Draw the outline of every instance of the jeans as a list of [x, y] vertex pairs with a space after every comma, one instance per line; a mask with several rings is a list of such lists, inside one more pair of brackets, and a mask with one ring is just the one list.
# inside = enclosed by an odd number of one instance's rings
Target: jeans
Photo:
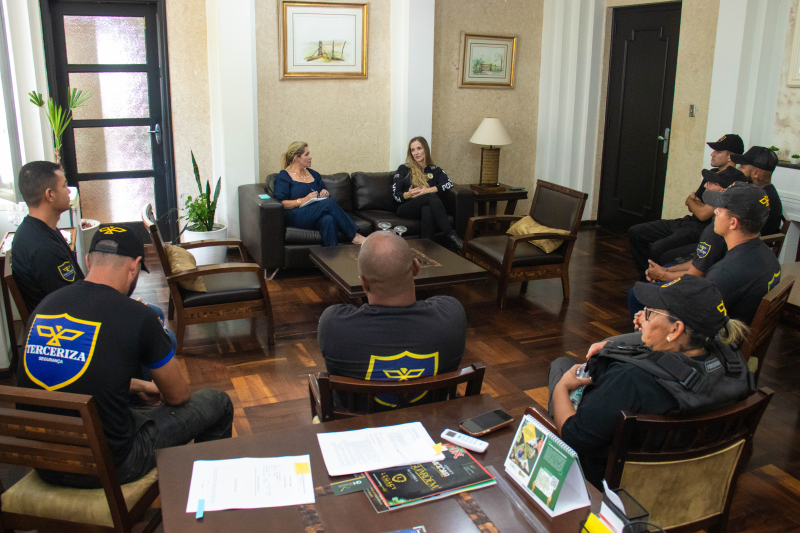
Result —
[[571, 369], [576, 364], [580, 364], [580, 362], [570, 357], [560, 357], [552, 362], [549, 367], [548, 380], [549, 397], [548, 402], [548, 412], [550, 417], [554, 419], [553, 401], [552, 397], [554, 389], [565, 373]]
[[[197, 443], [227, 438], [231, 438], [234, 409], [231, 401], [226, 393], [213, 389], [203, 389], [194, 393], [187, 402], [179, 406], [137, 407], [131, 409], [136, 429], [131, 449], [123, 462], [117, 466], [117, 474], [121, 484], [130, 483], [142, 477], [156, 466], [155, 455], [156, 450], [186, 444], [193, 440]], [[100, 482], [98, 477], [45, 470], [38, 470], [41, 478], [50, 483], [80, 488], [101, 488]]]
[[661, 265], [663, 254], [676, 248], [697, 243], [703, 230], [708, 223], [687, 217], [683, 219], [673, 220], [660, 220], [634, 225], [628, 230], [631, 252], [633, 259], [642, 281], [646, 279], [645, 272], [649, 266], [648, 258]]
[[406, 201], [401, 204], [397, 209], [397, 215], [404, 218], [421, 220], [421, 237], [431, 239], [434, 237], [436, 227], [447, 235], [454, 233], [447, 216], [446, 210], [437, 193], [429, 193]]

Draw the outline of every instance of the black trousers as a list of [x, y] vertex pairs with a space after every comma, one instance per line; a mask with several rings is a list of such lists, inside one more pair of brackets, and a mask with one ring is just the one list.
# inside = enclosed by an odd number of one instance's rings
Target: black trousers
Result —
[[660, 220], [634, 225], [628, 231], [631, 251], [634, 262], [642, 281], [646, 280], [645, 272], [649, 266], [648, 258], [661, 265], [661, 256], [666, 252], [683, 246], [697, 243], [703, 230], [709, 221], [699, 221], [689, 216], [682, 219], [670, 220]]
[[430, 239], [434, 237], [436, 228], [448, 235], [454, 232], [449, 222], [445, 208], [437, 193], [429, 193], [403, 202], [397, 209], [397, 214], [401, 217], [411, 219], [419, 219], [421, 222], [421, 237]]

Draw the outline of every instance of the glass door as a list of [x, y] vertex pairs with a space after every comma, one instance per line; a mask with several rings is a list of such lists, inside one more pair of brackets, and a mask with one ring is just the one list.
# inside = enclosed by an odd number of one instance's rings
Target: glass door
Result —
[[156, 3], [124, 3], [98, 4], [50, 1], [49, 15], [53, 38], [52, 49], [58, 99], [63, 105], [67, 100], [68, 88], [90, 91], [92, 95], [83, 106], [73, 111], [73, 120], [65, 132], [63, 142], [63, 162], [70, 185], [77, 185], [80, 190], [82, 217], [106, 223], [136, 223], [136, 229], [142, 228], [140, 212], [145, 204], [153, 203], [159, 216], [176, 206], [174, 179], [166, 163], [162, 97], [162, 78]]

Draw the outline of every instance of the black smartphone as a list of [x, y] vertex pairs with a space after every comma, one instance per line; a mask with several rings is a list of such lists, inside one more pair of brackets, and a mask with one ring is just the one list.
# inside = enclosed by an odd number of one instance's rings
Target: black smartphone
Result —
[[514, 421], [514, 418], [502, 410], [497, 410], [466, 420], [460, 424], [461, 429], [471, 436], [481, 436], [510, 424]]

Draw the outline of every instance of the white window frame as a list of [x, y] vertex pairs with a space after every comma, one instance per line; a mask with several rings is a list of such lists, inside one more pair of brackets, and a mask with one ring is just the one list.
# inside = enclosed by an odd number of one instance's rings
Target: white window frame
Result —
[[5, 0], [0, 0], [0, 87], [2, 91], [3, 100], [2, 104], [5, 110], [7, 135], [7, 139], [0, 138], [0, 142], [8, 142], [10, 151], [13, 182], [11, 188], [5, 187], [0, 181], [0, 198], [16, 203], [21, 200], [18, 187], [17, 180], [22, 163], [17, 118], [17, 112], [15, 104], [14, 89], [12, 81], [5, 11]]

